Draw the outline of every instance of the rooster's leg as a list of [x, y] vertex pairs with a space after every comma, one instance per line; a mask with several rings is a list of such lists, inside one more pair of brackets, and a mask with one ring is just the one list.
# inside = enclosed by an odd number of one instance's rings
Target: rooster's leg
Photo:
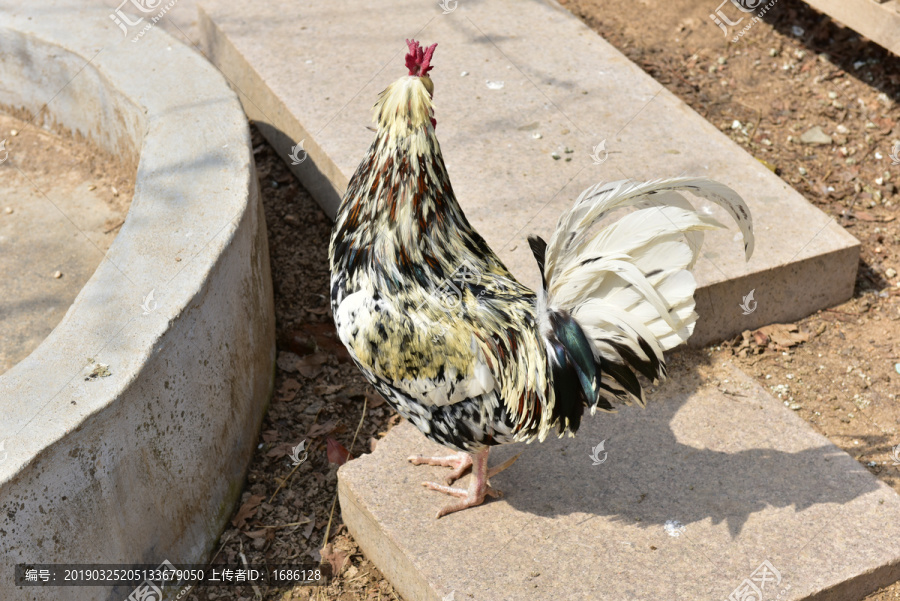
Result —
[[445, 478], [445, 482], [449, 485], [458, 479], [461, 478], [465, 471], [473, 465], [472, 454], [461, 452], [455, 455], [439, 457], [426, 457], [419, 455], [411, 456], [407, 459], [415, 465], [421, 465], [425, 464], [430, 465], [455, 468]]
[[482, 504], [485, 496], [500, 497], [501, 492], [492, 488], [488, 483], [488, 472], [487, 468], [489, 448], [485, 449], [471, 456], [472, 470], [471, 480], [467, 489], [456, 488], [429, 482], [423, 483], [427, 488], [462, 498], [461, 500], [446, 506], [439, 511], [436, 517], [439, 518], [448, 514]]

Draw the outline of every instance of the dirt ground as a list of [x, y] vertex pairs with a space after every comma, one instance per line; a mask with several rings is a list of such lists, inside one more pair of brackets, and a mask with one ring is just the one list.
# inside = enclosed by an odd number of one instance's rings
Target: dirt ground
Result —
[[[752, 332], [712, 348], [674, 352], [672, 370], [680, 364], [719, 366], [732, 360], [818, 430], [900, 493], [900, 473], [890, 453], [900, 442], [897, 395], [900, 390], [900, 224], [898, 217], [900, 166], [891, 167], [891, 145], [900, 138], [900, 60], [796, 0], [781, 0], [735, 44], [708, 18], [718, 2], [606, 0], [561, 0], [565, 6], [844, 227], [863, 243], [855, 294], [851, 301], [796, 322]], [[255, 130], [255, 153], [263, 186], [274, 280], [279, 354], [275, 394], [239, 507], [220, 542], [215, 561], [262, 563], [314, 562], [327, 541], [324, 559], [340, 573], [326, 586], [275, 590], [197, 589], [190, 596], [199, 600], [230, 599], [375, 601], [400, 598], [347, 534], [335, 503], [337, 463], [369, 448], [396, 420], [348, 361], [334, 338], [328, 306], [327, 242], [331, 223]], [[799, 142], [800, 136], [817, 125], [834, 141], [817, 147]], [[308, 459], [295, 470], [289, 457], [292, 447], [306, 439]], [[900, 583], [866, 597], [870, 601], [900, 598]]]
[[43, 129], [29, 115], [0, 113], [0, 290], [0, 375], [31, 353], [61, 321], [73, 301], [97, 268], [125, 220], [134, 190], [134, 168], [63, 131], [55, 132]]

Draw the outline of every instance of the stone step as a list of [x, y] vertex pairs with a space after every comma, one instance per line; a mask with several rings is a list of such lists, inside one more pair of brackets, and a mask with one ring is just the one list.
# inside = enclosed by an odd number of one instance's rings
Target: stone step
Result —
[[[690, 372], [676, 373], [644, 408], [630, 407], [611, 415], [586, 416], [577, 437], [492, 450], [491, 466], [521, 451], [518, 461], [491, 481], [504, 497], [437, 520], [434, 515], [450, 498], [422, 487], [421, 481], [441, 479], [447, 468], [411, 465], [405, 458], [412, 454], [446, 454], [446, 449], [428, 441], [406, 421], [391, 430], [372, 453], [347, 463], [339, 471], [339, 495], [343, 520], [363, 551], [408, 600], [574, 601], [675, 599], [697, 601], [773, 600], [854, 601], [900, 578], [900, 496], [738, 370], [727, 370], [716, 380]], [[592, 450], [603, 441], [605, 448], [591, 459]]]
[[812, 7], [862, 34], [896, 55], [900, 55], [900, 0], [804, 0]]
[[[600, 180], [651, 179], [683, 174], [712, 177], [736, 189], [749, 201], [756, 227], [756, 255], [745, 264], [735, 227], [708, 235], [704, 255], [697, 264], [699, 322], [691, 343], [702, 344], [769, 323], [791, 321], [847, 299], [852, 295], [860, 244], [827, 216], [556, 3], [503, 0], [481, 3], [446, 1], [447, 15], [437, 3], [397, 0], [376, 6], [360, 0], [307, 3], [279, 0], [251, 4], [217, 0], [201, 0], [199, 23], [207, 54], [237, 89], [247, 113], [288, 162], [292, 147], [302, 141], [304, 160], [291, 168], [332, 216], [349, 179], [373, 139], [370, 112], [379, 92], [407, 71], [404, 67], [405, 37], [438, 44], [432, 74], [435, 85], [437, 131], [455, 190], [469, 219], [522, 282], [535, 288], [540, 278], [525, 238], [530, 233], [549, 236], [561, 211], [569, 207], [582, 189]], [[757, 308], [746, 316], [738, 305], [754, 289]], [[609, 154], [598, 150], [596, 165], [590, 154], [603, 141]], [[722, 224], [730, 220], [716, 208]]]

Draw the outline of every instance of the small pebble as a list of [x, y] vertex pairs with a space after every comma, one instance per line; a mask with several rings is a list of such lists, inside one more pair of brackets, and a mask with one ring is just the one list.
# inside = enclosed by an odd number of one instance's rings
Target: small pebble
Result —
[[551, 157], [555, 160], [559, 160], [561, 157], [561, 155], [557, 152], [555, 151], [551, 153]]
[[885, 271], [885, 276], [890, 279], [892, 279], [897, 276], [897, 271], [893, 268], [887, 268]]
[[738, 120], [734, 120], [731, 125], [731, 129], [734, 130], [738, 130], [742, 128], [743, 127], [742, 123]]
[[774, 48], [770, 48], [768, 52], [770, 57], [771, 56], [774, 57], [778, 55], [778, 50]]
[[806, 176], [808, 172], [807, 171], [804, 167], [799, 167], [798, 171], [802, 176]]
[[6, 207], [4, 211], [7, 214], [11, 214], [15, 211], [10, 207]]
[[58, 270], [53, 273], [53, 277], [56, 279], [60, 279], [62, 276], [63, 275], [61, 271]]
[[791, 27], [791, 30], [793, 35], [797, 37], [804, 35], [805, 31], [802, 27], [795, 25]]
[[92, 184], [88, 186], [88, 191], [92, 191], [96, 189], [97, 187], [97, 186]]
[[116, 198], [119, 194], [119, 192], [115, 186], [112, 186], [111, 189], [113, 196], [116, 196]]
[[837, 93], [832, 91], [828, 93], [828, 97], [831, 99], [835, 99], [839, 96], [838, 95]]
[[845, 125], [841, 124], [839, 124], [836, 128], [837, 133], [845, 135], [850, 133], [850, 130]]
[[461, 77], [464, 77], [469, 75], [469, 72], [467, 71], [462, 71], [460, 74]]
[[496, 81], [486, 80], [486, 85], [489, 89], [494, 90], [498, 90], [502, 89], [505, 85], [503, 81]]
[[15, 129], [11, 129], [13, 130], [10, 130], [10, 135], [14, 137], [18, 135], [19, 131]]
[[543, 135], [538, 132], [533, 132], [532, 134], [532, 138], [535, 139], [541, 139]]

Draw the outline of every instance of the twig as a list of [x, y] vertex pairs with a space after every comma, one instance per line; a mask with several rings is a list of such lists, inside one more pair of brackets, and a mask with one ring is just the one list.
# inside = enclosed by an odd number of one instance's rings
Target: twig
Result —
[[124, 219], [120, 221], [117, 224], [112, 226], [108, 229], [104, 230], [104, 234], [108, 234], [117, 229], [121, 227], [124, 223]]
[[[239, 555], [245, 568], [245, 569], [249, 570], [248, 562], [244, 553], [242, 549], [242, 541], [240, 541], [240, 546]], [[251, 583], [252, 587], [254, 590], [256, 598], [260, 600], [263, 598], [262, 594], [259, 588], [255, 583]]]
[[284, 486], [293, 475], [296, 471], [304, 462], [301, 462], [294, 466], [294, 467], [288, 475], [288, 476], [283, 479], [267, 503], [271, 504], [273, 500], [278, 493]]
[[221, 544], [220, 544], [219, 548], [211, 559], [209, 560], [209, 564], [212, 564], [224, 547], [231, 535], [230, 531], [225, 537]]
[[516, 455], [505, 461], [499, 465], [489, 470], [488, 469], [487, 478], [489, 479], [494, 476], [495, 476], [508, 468], [520, 457], [522, 453]]
[[263, 528], [272, 529], [276, 529], [295, 526], [306, 524], [312, 520], [306, 519], [306, 520], [285, 524], [276, 525], [270, 526], [263, 526]]
[[[333, 501], [326, 530], [321, 548], [324, 548], [327, 544], [330, 534], [330, 530], [333, 520], [333, 516], [338, 497], [337, 489]], [[348, 450], [348, 457], [351, 454], [358, 436], [360, 430], [365, 418], [368, 398], [364, 396], [364, 403], [360, 420], [349, 449]]]

